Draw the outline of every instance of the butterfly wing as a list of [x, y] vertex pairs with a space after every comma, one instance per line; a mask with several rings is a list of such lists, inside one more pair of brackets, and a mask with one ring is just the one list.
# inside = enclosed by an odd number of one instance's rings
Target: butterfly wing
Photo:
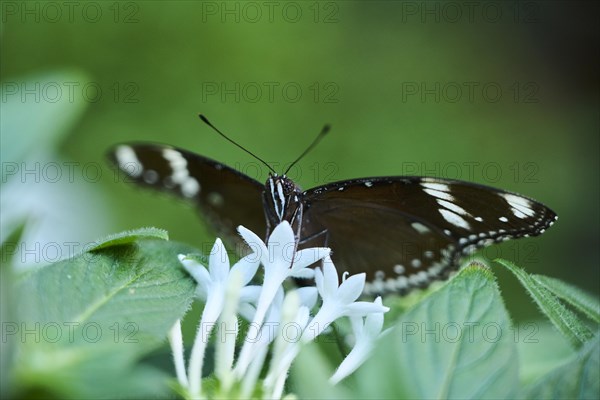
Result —
[[509, 239], [542, 234], [556, 219], [556, 214], [542, 204], [519, 195], [480, 185], [455, 180], [415, 177], [380, 177], [337, 182], [309, 190], [304, 193], [305, 206], [301, 238], [304, 247], [326, 244], [332, 248], [332, 257], [339, 269], [353, 273], [367, 272], [366, 293], [404, 292], [412, 288], [425, 286], [435, 279], [441, 279], [457, 268], [460, 257], [489, 244]]
[[256, 181], [218, 162], [188, 151], [162, 144], [133, 143], [117, 145], [109, 153], [109, 159], [135, 183], [170, 193], [190, 201], [198, 206], [207, 220], [219, 234], [227, 239], [237, 243], [236, 227], [241, 224], [255, 232], [267, 232], [263, 209], [262, 199], [263, 185]]

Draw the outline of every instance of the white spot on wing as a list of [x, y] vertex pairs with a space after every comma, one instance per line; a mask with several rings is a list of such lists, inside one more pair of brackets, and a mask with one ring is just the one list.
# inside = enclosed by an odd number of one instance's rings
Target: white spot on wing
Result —
[[119, 145], [115, 151], [115, 155], [119, 168], [126, 173], [131, 176], [135, 178], [141, 176], [143, 170], [143, 166], [137, 157], [135, 152], [132, 147], [125, 145]]
[[470, 229], [470, 226], [466, 220], [464, 219], [459, 215], [453, 212], [446, 209], [440, 209], [439, 211], [443, 218], [449, 223], [457, 227], [459, 227], [465, 229]]
[[405, 269], [403, 265], [398, 264], [394, 266], [394, 272], [399, 275], [401, 275], [405, 273]]
[[366, 181], [364, 184], [365, 186], [370, 188], [371, 186], [372, 188], [373, 184], [371, 181]]
[[415, 222], [411, 223], [411, 225], [418, 233], [423, 234], [430, 232], [430, 229], [426, 226], [423, 224], [419, 222]]
[[437, 276], [443, 269], [443, 265], [439, 263], [434, 263], [428, 270], [428, 274], [431, 276]]
[[392, 292], [396, 291], [396, 280], [392, 278], [388, 278], [385, 282], [385, 286], [387, 291]]
[[163, 156], [169, 163], [170, 167], [172, 170], [172, 175], [169, 177], [172, 183], [180, 186], [183, 195], [188, 198], [196, 196], [200, 190], [200, 184], [195, 178], [190, 176], [187, 167], [187, 161], [179, 151], [170, 148], [166, 148], [161, 151]]
[[467, 216], [470, 215], [468, 212], [461, 207], [453, 203], [444, 200], [438, 199], [437, 202], [440, 205], [458, 214]]
[[527, 217], [532, 217], [535, 215], [535, 211], [531, 208], [532, 204], [528, 199], [515, 195], [507, 193], [502, 193], [501, 195], [508, 203], [511, 207], [511, 210], [516, 217], [523, 219]]
[[408, 280], [406, 276], [401, 276], [396, 279], [396, 287], [399, 289], [404, 289], [408, 287]]
[[462, 250], [463, 254], [467, 255], [472, 253], [476, 251], [477, 250], [477, 246], [473, 244], [468, 246], [467, 246]]
[[450, 190], [449, 186], [446, 184], [442, 183], [428, 182], [426, 181], [421, 183], [422, 186], [428, 189], [437, 190], [435, 191], [449, 192]]
[[158, 173], [154, 170], [149, 169], [143, 172], [143, 180], [148, 184], [154, 184], [158, 182], [159, 178], [159, 177]]
[[215, 207], [220, 207], [224, 204], [224, 200], [222, 195], [216, 192], [212, 192], [208, 194], [207, 199], [208, 203]]
[[184, 196], [188, 198], [195, 197], [193, 196], [197, 195], [200, 190], [200, 185], [196, 179], [192, 177], [187, 177], [187, 179], [185, 179], [181, 185], [181, 189]]
[[432, 189], [425, 188], [424, 191], [428, 194], [436, 198], [445, 200], [450, 201], [454, 201], [454, 197], [449, 193]]

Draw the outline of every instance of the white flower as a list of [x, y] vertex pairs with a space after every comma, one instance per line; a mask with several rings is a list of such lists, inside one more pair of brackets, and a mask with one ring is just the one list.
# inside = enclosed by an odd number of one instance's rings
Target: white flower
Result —
[[256, 255], [252, 254], [245, 257], [240, 260], [230, 269], [229, 258], [221, 240], [217, 238], [210, 253], [208, 270], [192, 256], [179, 255], [178, 258], [188, 273], [195, 279], [198, 284], [196, 291], [197, 296], [206, 303], [210, 297], [222, 305], [228, 280], [234, 271], [238, 271], [242, 279], [242, 284], [243, 288], [240, 296], [244, 298], [251, 298], [251, 294], [254, 290], [251, 286], [245, 287], [252, 279], [256, 273], [259, 265], [259, 261]]
[[201, 374], [205, 349], [212, 330], [223, 310], [226, 290], [232, 276], [241, 276], [242, 285], [247, 285], [256, 273], [259, 264], [256, 256], [250, 255], [243, 258], [230, 269], [229, 259], [226, 251], [220, 239], [217, 239], [211, 251], [208, 270], [192, 257], [179, 255], [179, 259], [184, 267], [198, 283], [197, 293], [200, 298], [205, 301], [205, 305], [192, 350], [190, 358], [188, 374], [190, 394], [194, 397], [200, 396], [201, 390]]
[[[341, 317], [350, 316], [356, 340], [352, 350], [330, 379], [335, 384], [353, 372], [368, 356], [376, 339], [382, 335], [383, 314], [390, 309], [383, 306], [380, 297], [372, 303], [356, 301], [364, 289], [365, 273], [351, 276], [340, 284], [337, 271], [329, 256], [330, 248], [313, 248], [296, 251], [297, 242], [290, 224], [284, 221], [274, 229], [266, 244], [256, 235], [240, 225], [238, 231], [255, 253], [243, 258], [231, 268], [227, 254], [221, 240], [217, 239], [211, 252], [208, 269], [191, 256], [178, 256], [184, 267], [198, 283], [196, 294], [205, 304], [190, 357], [188, 372], [186, 376], [180, 323], [176, 323], [169, 334], [179, 383], [188, 390], [187, 398], [201, 398], [202, 366], [208, 340], [218, 320], [225, 333], [216, 343], [214, 376], [218, 382], [217, 398], [231, 397], [233, 389], [243, 398], [252, 397], [268, 354], [273, 354], [262, 387], [265, 398], [282, 398], [289, 368], [304, 344], [320, 335], [327, 326]], [[238, 336], [238, 314], [251, 322], [244, 343], [234, 363], [235, 345]], [[290, 277], [315, 279], [316, 285], [284, 292], [283, 282]], [[249, 285], [260, 264], [265, 268], [263, 286]], [[317, 304], [318, 296], [323, 301], [315, 317], [311, 319], [310, 311]], [[323, 259], [323, 267], [314, 269], [308, 267]]]
[[[266, 314], [277, 292], [285, 280], [290, 277], [307, 278], [314, 276], [314, 270], [308, 267], [329, 254], [330, 248], [313, 248], [296, 251], [296, 239], [293, 231], [288, 221], [284, 221], [276, 226], [268, 240], [268, 246], [255, 234], [242, 226], [238, 227], [238, 232], [254, 252], [259, 255], [262, 264], [265, 270], [263, 285], [252, 321], [251, 326], [262, 326]], [[241, 351], [236, 367], [237, 376], [241, 378], [245, 373], [252, 359], [253, 344], [246, 342]]]
[[318, 292], [323, 300], [322, 306], [305, 331], [302, 339], [306, 342], [312, 340], [324, 331], [332, 322], [341, 317], [346, 316], [363, 316], [373, 313], [384, 313], [390, 310], [381, 304], [367, 302], [356, 302], [364, 289], [366, 273], [363, 273], [351, 276], [340, 284], [337, 271], [329, 256], [324, 259], [322, 270], [317, 268], [314, 274]]
[[[330, 380], [331, 384], [336, 384], [343, 379], [352, 373], [367, 359], [371, 352], [376, 341], [383, 335], [387, 333], [389, 329], [381, 333], [384, 320], [384, 314], [376, 312], [368, 314], [366, 317], [350, 317], [352, 327], [355, 338], [355, 343], [351, 351], [342, 362]], [[374, 302], [378, 306], [382, 307], [382, 301], [381, 297], [377, 297]]]

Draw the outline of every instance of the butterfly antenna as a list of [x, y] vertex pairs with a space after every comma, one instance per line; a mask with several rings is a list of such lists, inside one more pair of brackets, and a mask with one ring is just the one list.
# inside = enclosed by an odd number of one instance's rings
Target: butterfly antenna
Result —
[[199, 118], [206, 124], [228, 141], [236, 146], [256, 159], [262, 163], [272, 172], [276, 175], [276, 172], [269, 164], [259, 157], [233, 140], [227, 136], [213, 125], [203, 114], [199, 114]]
[[293, 166], [299, 161], [317, 145], [320, 141], [330, 130], [330, 125], [326, 124], [318, 135], [313, 141], [299, 157], [294, 161], [289, 166], [284, 173], [285, 176]]

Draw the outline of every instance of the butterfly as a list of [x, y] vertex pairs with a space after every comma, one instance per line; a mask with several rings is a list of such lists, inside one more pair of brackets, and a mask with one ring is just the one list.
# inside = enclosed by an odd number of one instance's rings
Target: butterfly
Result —
[[[255, 232], [265, 232], [265, 238], [281, 221], [288, 221], [295, 230], [298, 248], [329, 246], [338, 271], [347, 271], [352, 274], [365, 272], [367, 276], [364, 295], [394, 293], [403, 294], [414, 288], [428, 286], [432, 281], [444, 279], [459, 266], [460, 259], [480, 248], [498, 242], [524, 237], [540, 235], [556, 221], [557, 215], [543, 204], [521, 195], [486, 186], [452, 179], [412, 176], [396, 176], [363, 178], [334, 182], [304, 191], [284, 174], [280, 175], [272, 171], [264, 184], [249, 177], [219, 162], [183, 149], [161, 144], [145, 143], [129, 143], [116, 145], [109, 153], [110, 160], [137, 184], [173, 193], [196, 204], [209, 223], [225, 238], [235, 238], [237, 226], [242, 225]], [[294, 163], [307, 153], [327, 131], [327, 127]], [[211, 124], [205, 117], [201, 119], [228, 140], [243, 149]], [[244, 149], [270, 168], [264, 161]]]

